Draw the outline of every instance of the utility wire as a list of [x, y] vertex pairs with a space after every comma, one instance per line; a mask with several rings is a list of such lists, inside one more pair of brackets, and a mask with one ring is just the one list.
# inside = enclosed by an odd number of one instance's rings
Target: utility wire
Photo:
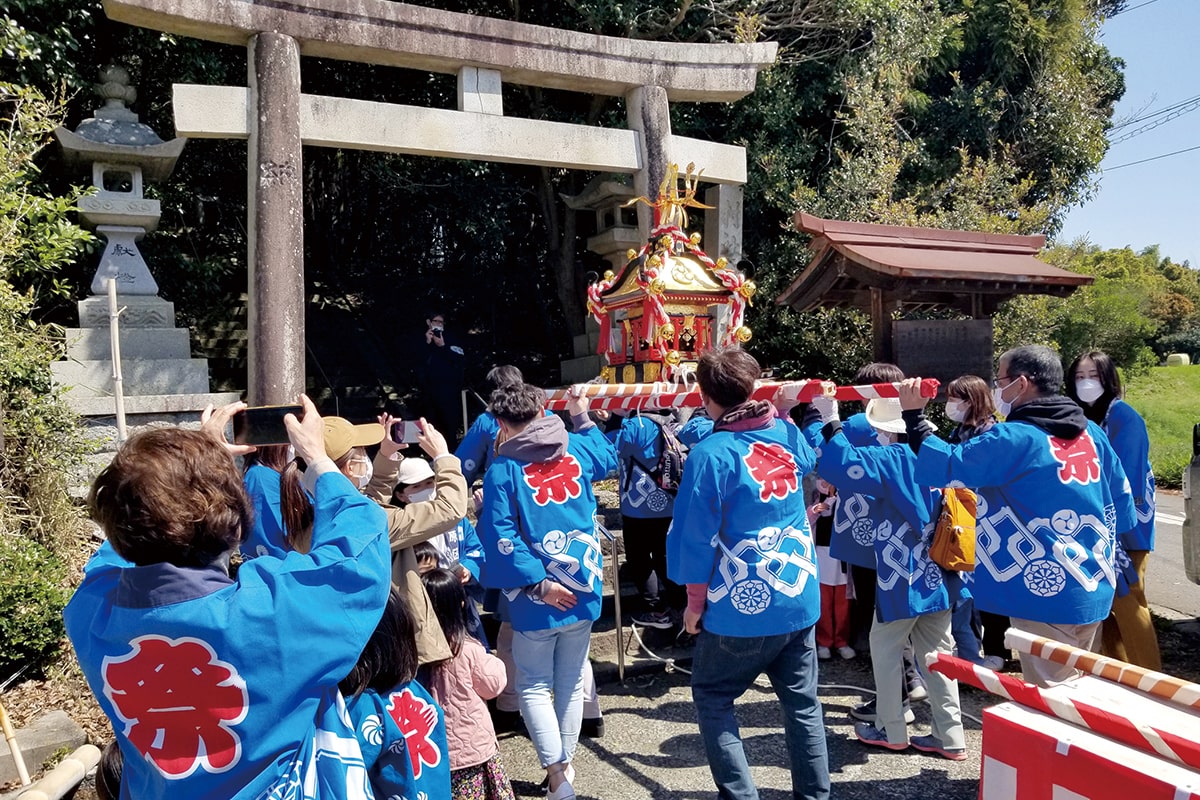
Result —
[[1200, 145], [1195, 146], [1147, 158], [1110, 167], [1103, 168], [1104, 172], [1154, 161], [1162, 159], [1176, 155], [1193, 151], [1200, 150]]
[[1151, 4], [1158, 1], [1156, 0], [1146, 0], [1146, 1], [1134, 6], [1128, 7], [1123, 9], [1118, 13], [1125, 13], [1129, 11], [1135, 10]]
[[1175, 103], [1157, 111], [1151, 112], [1122, 121], [1116, 123], [1111, 126], [1110, 130], [1114, 131], [1119, 130], [1174, 111], [1185, 106], [1200, 102], [1200, 95], [1198, 95]]
[[1110, 145], [1115, 145], [1150, 131], [1200, 107], [1200, 98], [1196, 98], [1188, 105], [1181, 105], [1166, 116], [1148, 123], [1134, 130], [1124, 134], [1110, 141]]

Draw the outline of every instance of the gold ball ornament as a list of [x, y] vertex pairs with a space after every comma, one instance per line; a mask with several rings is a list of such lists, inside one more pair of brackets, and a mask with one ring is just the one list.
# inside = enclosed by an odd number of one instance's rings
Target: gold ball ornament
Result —
[[750, 341], [753, 335], [752, 330], [746, 326], [740, 326], [735, 332], [735, 337], [738, 342], [743, 344]]
[[634, 249], [630, 248], [626, 252], [627, 260], [631, 261], [637, 257], [638, 251]]
[[656, 254], [651, 256], [647, 261], [647, 266], [654, 268], [658, 267], [663, 262], [660, 256]]
[[719, 257], [715, 263], [716, 268], [719, 270], [725, 269], [728, 263], [728, 259], [723, 256]]
[[692, 245], [696, 247], [700, 246], [701, 239], [701, 235], [699, 232], [695, 232], [690, 235], [689, 240]]
[[665, 362], [672, 367], [678, 366], [681, 362], [681, 356], [679, 352], [675, 350], [671, 350], [664, 357]]
[[675, 326], [671, 323], [668, 322], [663, 324], [658, 327], [658, 334], [661, 338], [669, 341], [674, 339], [676, 331]]
[[603, 281], [610, 281], [614, 279], [615, 273], [611, 270], [606, 270], [603, 275]]
[[673, 238], [669, 235], [662, 235], [658, 241], [659, 248], [670, 250], [673, 244]]
[[665, 292], [666, 286], [666, 282], [661, 278], [655, 278], [650, 282], [649, 289], [652, 294], [657, 295], [661, 295]]
[[738, 290], [739, 294], [748, 300], [754, 297], [757, 290], [756, 283], [752, 280], [746, 280]]

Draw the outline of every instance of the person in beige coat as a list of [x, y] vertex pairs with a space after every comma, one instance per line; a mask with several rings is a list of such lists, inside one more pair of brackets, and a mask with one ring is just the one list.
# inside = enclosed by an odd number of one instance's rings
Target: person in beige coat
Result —
[[[416, 635], [419, 663], [425, 665], [449, 659], [451, 653], [419, 575], [413, 546], [454, 528], [467, 514], [469, 496], [459, 460], [450, 452], [445, 437], [422, 418], [418, 444], [433, 460], [436, 494], [435, 499], [407, 504], [401, 508], [390, 502], [400, 467], [402, 445], [394, 442], [390, 435], [384, 436], [372, 465], [373, 471], [365, 490], [366, 495], [382, 505], [386, 513], [392, 556], [392, 581], [399, 587], [409, 604], [417, 624]], [[389, 434], [396, 419], [386, 414], [379, 416], [379, 422]]]

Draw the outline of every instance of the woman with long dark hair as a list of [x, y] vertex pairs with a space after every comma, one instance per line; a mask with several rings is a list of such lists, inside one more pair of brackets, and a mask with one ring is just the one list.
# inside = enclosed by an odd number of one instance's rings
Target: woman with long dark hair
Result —
[[[950, 382], [947, 387], [946, 415], [956, 426], [947, 438], [952, 443], [959, 444], [988, 431], [996, 424], [995, 407], [990, 386], [981, 377], [974, 375], [963, 375]], [[972, 653], [958, 655], [993, 670], [1000, 670], [1011, 657], [1011, 652], [1004, 643], [1004, 634], [1010, 624], [1009, 616], [979, 609], [979, 621], [982, 627], [982, 635], [975, 644], [982, 644], [983, 658], [979, 658], [978, 647], [971, 646], [971, 640], [975, 637], [971, 611], [975, 609], [973, 599], [969, 598], [962, 606], [955, 602], [953, 633], [957, 644], [961, 650], [964, 639]]]
[[1067, 394], [1082, 407], [1086, 416], [1104, 429], [1128, 477], [1137, 515], [1137, 524], [1131, 531], [1120, 532], [1120, 541], [1137, 574], [1137, 583], [1131, 585], [1127, 594], [1114, 597], [1112, 611], [1102, 626], [1101, 649], [1104, 654], [1154, 670], [1161, 670], [1161, 658], [1156, 633], [1146, 599], [1144, 586], [1148, 556], [1154, 545], [1155, 499], [1155, 482], [1149, 459], [1149, 438], [1144, 420], [1123, 398], [1124, 391], [1115, 363], [1105, 352], [1093, 350], [1082, 354], [1073, 362], [1067, 373]]

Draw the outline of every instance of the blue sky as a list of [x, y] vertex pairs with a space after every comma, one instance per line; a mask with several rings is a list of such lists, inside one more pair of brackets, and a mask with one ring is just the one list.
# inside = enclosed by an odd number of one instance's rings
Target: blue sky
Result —
[[[1200, 145], [1200, 107], [1158, 127], [1111, 146], [1103, 162], [1096, 197], [1068, 213], [1058, 241], [1069, 242], [1081, 236], [1105, 248], [1131, 247], [1136, 250], [1158, 243], [1161, 254], [1200, 269], [1200, 149], [1130, 166], [1123, 165]], [[1200, 95], [1200, 58], [1196, 35], [1200, 32], [1200, 0], [1128, 0], [1128, 10], [1105, 23], [1101, 39], [1111, 52], [1125, 60], [1126, 94], [1117, 106], [1114, 123], [1147, 115]], [[1111, 140], [1168, 115], [1159, 115], [1109, 134]]]

